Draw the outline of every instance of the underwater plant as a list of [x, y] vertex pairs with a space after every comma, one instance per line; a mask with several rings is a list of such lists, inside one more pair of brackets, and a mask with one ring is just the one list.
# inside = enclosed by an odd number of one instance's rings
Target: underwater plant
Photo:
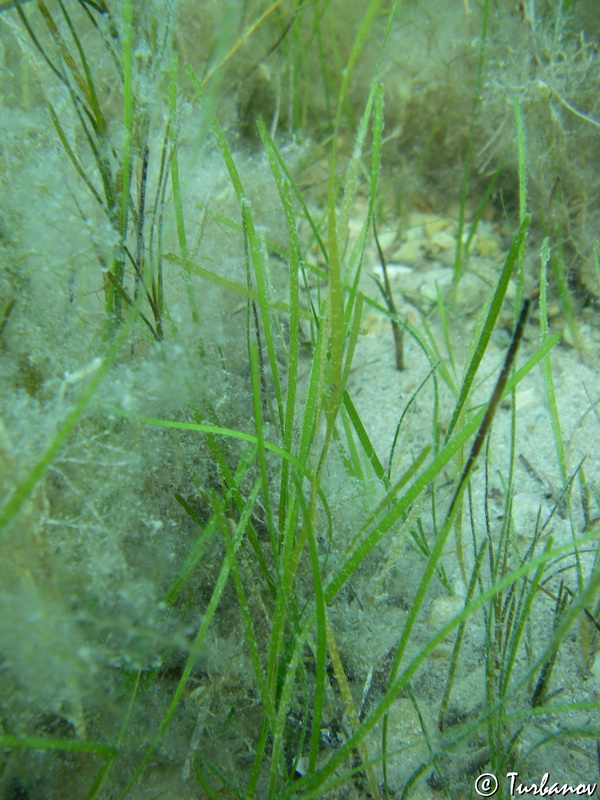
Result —
[[[236, 798], [474, 796], [493, 775], [499, 797], [550, 779], [580, 794], [592, 786], [597, 768], [599, 599], [596, 375], [587, 365], [600, 342], [587, 311], [598, 268], [598, 246], [578, 247], [586, 227], [566, 196], [583, 167], [575, 151], [564, 170], [554, 143], [555, 189], [536, 172], [548, 162], [536, 115], [575, 137], [587, 154], [597, 115], [584, 84], [597, 62], [585, 0], [567, 4], [419, 3], [250, 2], [19, 0], [0, 4], [3, 67], [1, 173], [0, 382], [0, 608], [0, 798]], [[571, 283], [565, 260], [575, 251]]]

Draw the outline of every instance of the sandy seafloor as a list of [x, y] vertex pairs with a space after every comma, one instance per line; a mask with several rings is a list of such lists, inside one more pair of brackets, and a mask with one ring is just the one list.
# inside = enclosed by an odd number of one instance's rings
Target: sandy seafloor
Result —
[[[570, 345], [569, 331], [551, 352], [552, 374], [569, 479], [581, 463], [589, 494], [585, 502], [578, 474], [572, 482], [570, 516], [561, 500], [562, 482], [541, 366], [536, 366], [518, 386], [515, 398], [517, 413], [512, 521], [513, 553], [526, 554], [537, 525], [543, 527], [536, 555], [551, 541], [556, 547], [584, 534], [586, 513], [593, 520], [598, 514], [600, 419], [598, 415], [600, 334], [596, 309], [592, 305], [577, 312], [582, 352]], [[368, 558], [333, 614], [342, 652], [357, 684], [368, 680], [397, 641], [425, 562], [399, 524], [397, 541], [387, 535]], [[382, 464], [386, 467], [399, 420], [409, 400], [431, 369], [419, 345], [408, 335], [404, 336], [405, 370], [396, 370], [391, 322], [373, 308], [364, 317], [348, 389]], [[533, 715], [529, 710], [539, 668], [507, 704], [507, 709], [521, 715], [510, 731], [523, 727], [515, 748], [516, 760], [533, 751], [518, 767], [522, 785], [538, 784], [547, 771], [549, 783], [575, 787], [600, 781], [596, 738], [561, 738], [561, 729], [598, 730], [600, 716], [596, 710], [571, 710], [565, 715]], [[420, 738], [424, 723], [434, 748], [439, 733], [438, 716], [455, 637], [453, 633], [429, 656], [411, 683], [412, 697], [404, 691], [393, 708], [389, 749], [402, 750], [389, 760], [390, 789], [402, 787], [413, 770], [428, 757], [425, 745], [401, 749]], [[387, 235], [388, 268], [397, 308], [422, 334], [424, 313], [443, 356], [443, 336], [433, 304], [435, 282], [447, 291], [452, 279], [449, 253], [429, 255], [423, 221], [417, 214], [410, 236], [420, 242], [414, 264], [402, 264], [395, 254], [414, 253], [401, 236]], [[598, 702], [600, 695], [600, 636], [590, 621], [579, 617], [561, 644], [546, 690], [546, 703]], [[506, 253], [492, 225], [482, 226], [488, 233], [485, 255], [474, 255], [460, 286], [455, 309], [448, 317], [458, 385], [475, 321], [489, 290], [485, 283], [496, 276]], [[515, 685], [526, 674], [527, 662], [549, 646], [558, 592], [561, 584], [575, 593], [578, 581], [575, 557], [571, 554], [547, 566], [541, 581], [547, 592], [537, 592], [512, 674]], [[484, 616], [480, 610], [469, 618], [449, 705], [448, 719], [464, 723], [477, 718], [485, 708]], [[442, 561], [451, 593], [434, 578], [403, 664], [416, 654], [432, 635], [462, 609], [467, 590], [457, 561], [455, 539], [451, 532]], [[504, 400], [494, 418], [487, 463], [487, 523], [493, 540], [500, 536], [504, 516], [511, 436], [511, 401]], [[475, 779], [489, 770], [489, 748], [482, 726], [438, 761], [455, 796], [476, 796]], [[398, 476], [432, 438], [433, 391], [431, 377], [412, 403], [402, 423], [392, 466], [392, 476]], [[478, 547], [486, 536], [486, 473], [484, 449], [473, 477], [470, 509], [464, 504], [462, 539], [466, 574], [469, 579], [474, 561], [473, 531]], [[506, 302], [501, 325], [494, 333], [476, 379], [476, 398], [483, 404], [489, 399], [510, 342], [514, 310]], [[518, 368], [538, 349], [540, 338], [538, 307], [534, 301], [515, 364]], [[369, 275], [382, 275], [374, 247], [366, 252], [362, 289], [381, 304], [381, 295]], [[429, 767], [410, 790], [409, 797], [426, 798], [439, 796], [435, 770]], [[449, 465], [437, 493], [437, 527], [441, 527], [456, 476]], [[454, 399], [438, 373], [439, 417], [443, 427], [451, 416]], [[594, 569], [596, 544], [581, 548], [580, 570], [586, 580]], [[562, 329], [560, 309], [549, 287], [550, 333]], [[430, 542], [433, 538], [431, 509], [424, 505], [421, 518]], [[507, 797], [511, 783], [505, 772], [497, 776]], [[450, 246], [454, 222], [440, 220], [440, 226], [450, 232]], [[369, 739], [374, 751], [379, 753], [380, 735]], [[483, 589], [489, 574], [486, 564], [482, 569]], [[535, 743], [550, 737], [545, 746], [535, 750]], [[563, 796], [579, 796], [563, 787]]]

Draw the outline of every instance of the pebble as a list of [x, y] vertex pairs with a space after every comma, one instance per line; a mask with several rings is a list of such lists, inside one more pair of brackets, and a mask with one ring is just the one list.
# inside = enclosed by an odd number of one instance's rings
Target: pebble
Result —
[[426, 263], [427, 257], [425, 252], [423, 240], [418, 240], [409, 240], [404, 242], [393, 252], [392, 257], [393, 261], [412, 266], [422, 266]]
[[437, 294], [436, 283], [438, 288], [443, 291], [451, 288], [453, 277], [453, 269], [441, 267], [440, 268], [428, 270], [426, 274], [422, 276], [417, 288], [420, 295], [424, 298], [433, 302], [437, 302], [438, 292]]
[[425, 224], [431, 219], [431, 215], [426, 215], [420, 212], [411, 212], [408, 216], [407, 225], [406, 229], [402, 231], [403, 236], [406, 240], [423, 239], [425, 238]]
[[361, 322], [361, 333], [368, 335], [383, 336], [385, 329], [385, 323], [386, 319], [382, 314], [375, 312], [368, 312], [363, 318]]
[[492, 235], [484, 235], [480, 236], [476, 235], [474, 238], [472, 248], [475, 253], [481, 257], [497, 259], [502, 255], [499, 239]]
[[378, 237], [381, 248], [385, 252], [390, 249], [394, 243], [397, 237], [396, 231], [390, 231], [378, 232]]
[[[399, 280], [403, 281], [413, 274], [414, 270], [406, 264], [391, 262], [386, 264], [386, 272], [391, 283]], [[374, 269], [374, 271], [378, 276], [381, 281], [383, 278], [383, 269], [381, 265], [377, 264]]]
[[574, 332], [569, 325], [565, 324], [563, 330], [563, 341], [570, 346], [576, 348], [580, 345], [581, 342], [586, 342], [591, 341], [592, 335], [591, 327], [586, 324], [579, 324], [575, 323], [575, 337]]
[[455, 250], [457, 242], [456, 237], [446, 230], [440, 230], [430, 237], [430, 242], [441, 250]]
[[432, 632], [436, 632], [440, 629], [464, 609], [464, 598], [456, 595], [452, 596], [448, 595], [437, 598], [432, 602], [428, 617], [428, 621], [431, 628]]
[[[408, 214], [399, 230], [387, 229], [379, 233], [379, 242], [386, 255], [389, 281], [395, 289], [409, 295], [419, 295], [423, 301], [437, 302], [438, 289], [445, 293], [450, 290], [453, 280], [458, 234], [456, 217], [415, 211]], [[471, 243], [468, 266], [460, 276], [459, 288], [455, 300], [458, 310], [469, 315], [480, 311], [487, 296], [497, 280], [499, 265], [505, 254], [502, 238], [497, 226], [492, 221], [480, 220]], [[371, 274], [376, 274], [381, 283], [383, 274], [374, 246], [371, 257]], [[510, 281], [506, 295], [508, 300], [514, 299], [515, 293], [514, 281]], [[463, 232], [463, 242], [469, 237], [469, 223]]]
[[[413, 212], [408, 215], [404, 228], [400, 232], [400, 241], [396, 232], [387, 231], [379, 236], [383, 250], [392, 249], [391, 260], [414, 267], [423, 268], [436, 261], [448, 266], [453, 265], [457, 246], [457, 222], [453, 216], [443, 216], [420, 212]], [[502, 238], [492, 223], [481, 220], [471, 243], [470, 253], [480, 259], [495, 262], [491, 266], [496, 269], [495, 263], [504, 257]], [[463, 241], [467, 239], [469, 233], [468, 224], [463, 233]]]
[[600, 686], [600, 651], [596, 653], [591, 671], [591, 673], [596, 683]]
[[445, 230], [438, 231], [429, 239], [425, 249], [431, 259], [437, 259], [447, 266], [450, 266], [454, 261], [456, 249], [456, 239], [452, 234]]
[[438, 234], [447, 231], [453, 224], [455, 227], [455, 223], [450, 219], [436, 216], [431, 218], [424, 223], [423, 227], [425, 235], [427, 238], [431, 239]]
[[[411, 700], [407, 698], [397, 698], [390, 708], [388, 718], [388, 731], [387, 750], [395, 755], [388, 759], [388, 779], [392, 785], [401, 785], [410, 775], [429, 755], [418, 714]], [[366, 736], [369, 751], [372, 756], [381, 751], [381, 728], [378, 726]], [[428, 730], [433, 730], [435, 725], [427, 708], [421, 706], [420, 710], [424, 718], [425, 725]], [[382, 771], [380, 762], [372, 765], [378, 780], [382, 779]]]

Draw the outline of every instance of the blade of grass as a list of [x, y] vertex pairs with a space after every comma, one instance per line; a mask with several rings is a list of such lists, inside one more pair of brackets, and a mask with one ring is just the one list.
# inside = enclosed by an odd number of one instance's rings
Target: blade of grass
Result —
[[[211, 271], [188, 259], [185, 259], [173, 253], [164, 253], [164, 259], [181, 266], [184, 269], [205, 279], [218, 286], [250, 300], [258, 301], [259, 295], [257, 291]], [[290, 313], [290, 309], [287, 303], [281, 301], [273, 300], [270, 305], [273, 310], [280, 311], [284, 313]], [[312, 320], [312, 315], [308, 312], [300, 308], [298, 312], [301, 319]]]
[[32, 736], [27, 735], [19, 736], [4, 734], [0, 734], [0, 747], [8, 749], [22, 749], [43, 751], [48, 750], [53, 750], [76, 753], [90, 753], [105, 758], [113, 759], [117, 754], [117, 750], [109, 745], [98, 742], [84, 741], [73, 739]]
[[101, 207], [105, 207], [103, 201], [100, 195], [85, 172], [80, 162], [75, 155], [66, 137], [64, 130], [52, 105], [48, 102], [48, 108], [53, 124], [62, 146], [79, 175], [96, 201]]
[[[292, 453], [295, 415], [296, 411], [296, 396], [299, 354], [300, 319], [299, 296], [300, 246], [297, 232], [296, 223], [289, 182], [283, 175], [279, 167], [280, 159], [275, 145], [267, 130], [263, 120], [259, 117], [258, 124], [259, 132], [266, 151], [285, 214], [288, 229], [289, 249], [289, 344], [287, 378], [287, 393], [285, 413], [283, 425], [283, 448]], [[286, 462], [282, 467], [280, 486], [280, 500], [279, 517], [281, 526], [286, 514], [288, 491], [288, 467]]]
[[[552, 363], [549, 354], [541, 361], [541, 368], [544, 381], [547, 409], [549, 414], [560, 473], [564, 491], [569, 483], [566, 452], [564, 444], [558, 410], [553, 377]], [[539, 312], [540, 330], [540, 342], [544, 343], [550, 336], [549, 332], [547, 302], [547, 266], [550, 260], [550, 250], [548, 237], [545, 238], [540, 253], [540, 308]], [[579, 554], [576, 550], [577, 573], [579, 587], [583, 587], [583, 570]], [[566, 499], [567, 505], [571, 508], [568, 494]]]
[[[260, 488], [260, 479], [257, 479], [247, 499], [246, 504], [231, 536], [231, 544], [229, 545], [200, 626], [190, 648], [182, 673], [167, 710], [144, 755], [127, 784], [119, 796], [119, 800], [124, 800], [145, 769], [170, 723], [179, 705], [195, 664], [201, 651], [210, 625], [220, 603], [237, 550], [241, 543], [246, 526], [254, 507]], [[214, 510], [221, 509], [223, 530], [228, 529], [228, 522], [216, 496], [213, 497]]]
[[270, 499], [270, 491], [269, 474], [265, 454], [265, 442], [263, 434], [262, 400], [261, 391], [261, 385], [259, 373], [259, 363], [258, 344], [254, 341], [251, 345], [250, 354], [250, 363], [254, 422], [257, 442], [257, 455], [261, 478], [263, 501], [263, 506], [266, 512], [266, 522], [271, 542], [271, 548], [274, 563], [278, 564], [279, 543], [272, 515], [272, 505]]
[[[132, 170], [133, 128], [134, 107], [133, 90], [133, 72], [132, 68], [133, 56], [132, 29], [132, 0], [123, 0], [122, 9], [123, 37], [123, 119], [124, 141], [120, 164], [121, 194], [119, 207], [120, 213], [118, 229], [122, 246], [126, 244], [126, 234], [128, 227], [130, 186]], [[118, 285], [122, 286], [124, 279], [124, 265], [121, 259], [113, 259], [111, 271]], [[117, 293], [116, 299], [109, 294], [109, 312], [114, 308], [120, 317], [120, 305]]]
[[84, 72], [86, 80], [86, 88], [84, 93], [91, 109], [95, 133], [101, 137], [105, 134], [106, 128], [106, 122], [99, 103], [95, 84], [81, 40], [65, 7], [63, 0], [59, 0], [60, 6], [76, 46]]
[[255, 279], [263, 329], [276, 398], [280, 428], [284, 429], [285, 419], [282, 392], [275, 346], [272, 332], [273, 326], [270, 313], [268, 294], [262, 262], [258, 237], [252, 217], [251, 204], [247, 197], [238, 171], [231, 152], [216, 116], [206, 103], [204, 93], [196, 76], [190, 65], [186, 63], [186, 71], [193, 89], [199, 99], [204, 105], [205, 110], [209, 117], [212, 131], [228, 171], [241, 209], [244, 232], [247, 240]]
[[383, 466], [380, 461], [367, 433], [365, 428], [348, 392], [344, 390], [343, 399], [343, 404], [366, 455], [373, 468], [377, 477], [388, 491], [391, 485], [388, 477]]
[[[513, 104], [517, 137], [518, 159], [519, 201], [519, 218], [522, 223], [527, 214], [527, 160], [524, 125], [520, 106], [518, 98], [513, 98]], [[515, 314], [522, 301], [524, 288], [524, 267], [525, 251], [523, 242], [517, 259], [516, 280]]]
[[[331, 602], [341, 588], [372, 549], [395, 523], [408, 509], [411, 504], [425, 489], [457, 452], [475, 432], [484, 418], [485, 408], [474, 415], [454, 438], [446, 444], [432, 462], [419, 476], [403, 496], [397, 500], [378, 522], [374, 526], [362, 542], [340, 566], [336, 574], [330, 581], [326, 590], [327, 603]], [[560, 340], [560, 334], [555, 334], [509, 379], [503, 393], [504, 398], [544, 356]], [[387, 503], [381, 503], [382, 508], [387, 507]], [[366, 531], [361, 528], [361, 534]]]
[[461, 387], [459, 397], [446, 433], [446, 441], [448, 441], [452, 433], [469, 395], [477, 370], [482, 359], [502, 306], [511, 275], [519, 257], [531, 219], [529, 215], [526, 215], [519, 227], [514, 237], [494, 292], [488, 307], [486, 317], [471, 359], [466, 371]]
[[116, 359], [131, 331], [138, 314], [139, 302], [129, 309], [128, 317], [115, 340], [104, 357], [96, 359], [91, 365], [92, 375], [87, 386], [37, 463], [33, 467], [24, 481], [9, 498], [0, 511], [0, 532], [13, 518], [31, 494], [33, 490], [61, 449], [77, 424], [105, 376]]
[[[568, 483], [566, 456], [559, 418], [553, 379], [552, 366], [549, 354], [540, 362], [546, 391], [546, 401], [551, 423], [563, 487]], [[547, 268], [550, 258], [549, 237], [545, 237], [540, 253], [540, 289], [539, 308], [540, 342], [544, 343], [550, 336], [549, 331], [547, 301]]]
[[481, 33], [479, 37], [479, 48], [476, 78], [471, 110], [460, 195], [458, 227], [456, 238], [456, 247], [453, 271], [452, 293], [455, 298], [459, 280], [464, 269], [463, 232], [465, 223], [471, 163], [471, 157], [481, 95], [488, 27], [490, 0], [484, 0], [481, 22]]
[[[509, 573], [482, 593], [433, 635], [406, 666], [378, 704], [362, 723], [336, 751], [321, 769], [296, 781], [292, 789], [288, 789], [281, 793], [280, 800], [287, 800], [295, 793], [306, 791], [308, 796], [315, 796], [310, 792], [317, 787], [322, 787], [324, 782], [350, 755], [360, 740], [365, 738], [384, 715], [388, 713], [393, 702], [434, 649], [458, 626], [505, 589], [540, 566], [569, 551], [573, 545], [569, 542], [547, 551]], [[557, 646], [574, 621], [581, 606], [587, 603], [600, 584], [600, 572], [593, 578], [578, 599], [577, 608], [571, 606], [558, 625], [547, 647], [541, 652], [533, 665], [522, 675], [517, 688], [526, 685], [537, 668]], [[479, 719], [469, 730], [476, 730], [505, 703], [504, 699], [491, 709], [487, 709], [483, 720]], [[580, 548], [600, 535], [600, 528], [577, 539], [575, 544]], [[516, 715], [525, 717], [540, 710], [528, 708]], [[572, 710], [580, 704], [574, 703], [565, 705], [565, 710]], [[588, 705], [596, 709], [599, 704], [595, 702]], [[545, 714], [553, 707], [544, 706]], [[504, 718], [513, 718], [512, 713]]]

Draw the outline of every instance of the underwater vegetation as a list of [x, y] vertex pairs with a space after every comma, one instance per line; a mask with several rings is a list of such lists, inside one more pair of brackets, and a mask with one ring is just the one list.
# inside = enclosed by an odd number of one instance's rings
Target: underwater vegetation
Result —
[[593, 795], [599, 776], [600, 624], [599, 348], [600, 26], [595, 0], [428, 0], [367, 2], [264, 0], [15, 0], [0, 3], [0, 798], [38, 800], [69, 798], [456, 798], [480, 796], [497, 780], [497, 797], [554, 784], [564, 793]]

